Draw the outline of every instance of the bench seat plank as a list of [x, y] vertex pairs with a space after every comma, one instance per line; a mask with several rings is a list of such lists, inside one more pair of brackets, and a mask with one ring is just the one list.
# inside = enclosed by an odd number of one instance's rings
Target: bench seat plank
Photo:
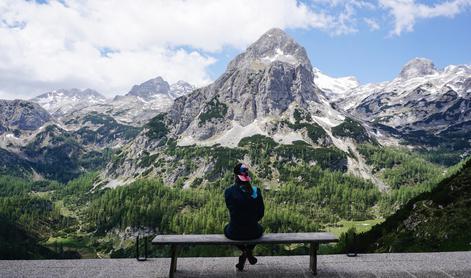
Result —
[[237, 240], [231, 240], [227, 238], [222, 234], [197, 235], [193, 234], [187, 235], [157, 235], [152, 241], [152, 245], [171, 245], [169, 244], [178, 245], [225, 245], [248, 244], [256, 244], [271, 243], [275, 244], [288, 243], [303, 243], [312, 242], [325, 243], [338, 241], [338, 238], [334, 235], [330, 233], [320, 232], [314, 233], [281, 233], [265, 234], [260, 238], [253, 240], [245, 240], [241, 241]]

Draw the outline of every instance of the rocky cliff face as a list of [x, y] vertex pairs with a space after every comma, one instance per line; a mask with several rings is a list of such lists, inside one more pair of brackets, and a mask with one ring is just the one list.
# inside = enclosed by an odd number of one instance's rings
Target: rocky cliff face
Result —
[[20, 100], [0, 100], [0, 134], [8, 132], [18, 135], [24, 132], [31, 132], [37, 130], [47, 122], [51, 120], [51, 117], [47, 111], [42, 108], [37, 104], [28, 101]]
[[280, 117], [289, 110], [291, 105], [297, 105], [307, 110], [311, 102], [319, 102], [318, 95], [319, 90], [315, 85], [313, 81], [312, 67], [303, 47], [298, 44], [280, 29], [271, 29], [253, 44], [248, 47], [247, 51], [237, 56], [228, 66], [226, 72], [211, 85], [197, 90], [193, 93], [185, 97], [179, 98], [168, 112], [167, 119], [172, 132], [181, 138], [183, 143], [205, 140], [212, 138], [231, 128], [246, 127], [257, 121], [263, 121], [268, 117]]

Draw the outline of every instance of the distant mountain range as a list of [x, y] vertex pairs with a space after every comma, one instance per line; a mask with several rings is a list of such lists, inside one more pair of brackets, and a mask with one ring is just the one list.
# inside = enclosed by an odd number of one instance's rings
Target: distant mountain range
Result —
[[343, 92], [341, 96], [337, 95], [333, 103], [338, 108], [355, 117], [371, 123], [379, 136], [390, 136], [402, 139], [413, 145], [425, 145], [434, 147], [445, 146], [449, 149], [458, 149], [469, 148], [469, 143], [471, 139], [471, 67], [466, 65], [449, 66], [442, 70], [437, 70], [431, 61], [423, 58], [417, 58], [407, 63], [401, 71], [398, 77], [389, 82], [363, 85]]
[[170, 142], [179, 146], [219, 146], [236, 149], [242, 139], [258, 135], [272, 138], [276, 143], [289, 145], [299, 141], [313, 148], [328, 148], [345, 154], [344, 168], [355, 175], [372, 180], [380, 187], [384, 187], [371, 171], [357, 150], [357, 145], [367, 142], [385, 145], [406, 145], [418, 148], [441, 148], [466, 152], [470, 149], [471, 131], [471, 68], [466, 65], [449, 66], [442, 70], [436, 68], [430, 60], [417, 58], [407, 63], [393, 81], [362, 85], [353, 77], [334, 78], [327, 75], [311, 65], [305, 49], [280, 29], [272, 29], [231, 61], [226, 70], [213, 84], [197, 89], [183, 80], [171, 85], [160, 76], [133, 86], [127, 94], [108, 99], [92, 89], [62, 89], [42, 94], [28, 101], [2, 101], [0, 119], [0, 147], [29, 161], [21, 149], [37, 140], [37, 136], [45, 131], [55, 130], [87, 149], [100, 152], [107, 147], [122, 148], [123, 161], [130, 164], [125, 167], [108, 166], [103, 177], [112, 181], [118, 176], [122, 181], [132, 180], [145, 173], [149, 175], [156, 174], [161, 170], [154, 167], [142, 167], [143, 154], [158, 154]]
[[[467, 81], [471, 77], [467, 66], [451, 66], [442, 71], [436, 70], [429, 60], [415, 59], [406, 65], [397, 79], [387, 83], [359, 85], [354, 77], [332, 78], [313, 68], [304, 49], [280, 29], [272, 29], [230, 62], [225, 72], [213, 83], [176, 100], [166, 113], [154, 118], [134, 141], [122, 150], [124, 167], [109, 166], [106, 176], [112, 177], [112, 184], [116, 184], [115, 177], [121, 182], [145, 175], [163, 175], [173, 182], [176, 169], [187, 169], [182, 172], [186, 177], [197, 177], [215, 162], [203, 161], [200, 167], [189, 169], [183, 165], [168, 167], [159, 163], [159, 167], [140, 163], [143, 159], [147, 161], [149, 155], [156, 161], [167, 161], [168, 157], [162, 155], [164, 146], [172, 141], [179, 146], [217, 146], [236, 148], [243, 139], [258, 135], [268, 137], [281, 144], [291, 144], [301, 141], [308, 146], [339, 151], [346, 154], [344, 165], [349, 172], [371, 180], [381, 188], [386, 188], [374, 175], [357, 150], [357, 144], [368, 142], [390, 145], [404, 144], [422, 148], [453, 145], [452, 149], [465, 150], [469, 148], [469, 139], [461, 134], [455, 133], [445, 137], [429, 132], [437, 128], [436, 122], [425, 123], [410, 130], [409, 125], [413, 119], [426, 118], [453, 108], [455, 101], [467, 103]], [[418, 102], [412, 92], [431, 83], [432, 85], [424, 95], [436, 94], [446, 98], [445, 88], [452, 87], [463, 100], [453, 98], [444, 107], [432, 103], [428, 106], [440, 108], [421, 110], [407, 101]], [[403, 121], [392, 122], [371, 117], [372, 112], [361, 112], [377, 95], [383, 98], [380, 113], [404, 115]], [[460, 116], [463, 123], [470, 119], [464, 104], [464, 114]], [[444, 121], [451, 126], [457, 121], [445, 117]], [[412, 132], [421, 132], [429, 137], [418, 135]]]
[[158, 113], [166, 111], [171, 105], [174, 99], [192, 91], [195, 87], [184, 81], [179, 81], [171, 85], [161, 77], [157, 77], [138, 85], [134, 85], [128, 93], [122, 96], [116, 96], [112, 99], [108, 99], [96, 91], [89, 89], [82, 90], [76, 89], [62, 89], [42, 94], [30, 100], [39, 104], [53, 116], [59, 119], [70, 120], [70, 114], [77, 115], [92, 112], [102, 113], [111, 116], [121, 123], [135, 125], [137, 126], [142, 125]]

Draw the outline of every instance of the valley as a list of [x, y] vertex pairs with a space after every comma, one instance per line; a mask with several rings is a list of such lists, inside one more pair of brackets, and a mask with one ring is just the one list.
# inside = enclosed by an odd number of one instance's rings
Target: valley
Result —
[[[209, 86], [197, 88], [181, 80], [171, 85], [160, 76], [132, 87], [128, 93], [108, 99], [92, 89], [62, 89], [46, 93], [30, 100], [0, 100], [0, 217], [3, 224], [0, 230], [0, 258], [113, 258], [134, 256], [134, 242], [137, 234], [150, 235], [161, 233], [221, 233], [228, 219], [222, 191], [233, 183], [232, 167], [241, 160], [250, 165], [253, 184], [261, 188], [267, 212], [261, 223], [267, 232], [331, 231], [342, 237], [353, 229], [360, 233], [372, 231], [382, 246], [371, 251], [388, 250], [393, 236], [379, 237], [376, 231], [410, 207], [412, 202], [434, 193], [449, 180], [469, 172], [469, 152], [471, 148], [471, 67], [464, 65], [449, 66], [442, 70], [436, 68], [430, 60], [419, 58], [408, 62], [394, 81], [361, 85], [352, 77], [336, 78], [327, 76], [312, 66], [305, 49], [279, 28], [270, 30], [229, 63], [225, 72]], [[195, 247], [183, 249], [183, 256], [233, 256], [236, 251], [228, 247]], [[304, 254], [308, 251], [300, 245], [256, 248], [259, 254]], [[345, 246], [341, 244], [322, 248], [323, 253], [342, 252]], [[151, 256], [163, 256], [167, 249], [151, 249]], [[464, 209], [458, 209], [463, 219], [469, 219]], [[450, 247], [445, 244], [426, 250], [440, 251], [441, 246]], [[23, 242], [32, 243], [33, 248], [26, 250]]]

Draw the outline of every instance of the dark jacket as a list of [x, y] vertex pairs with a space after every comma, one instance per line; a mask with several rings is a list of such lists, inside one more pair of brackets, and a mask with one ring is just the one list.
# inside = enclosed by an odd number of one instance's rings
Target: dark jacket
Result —
[[230, 223], [225, 227], [224, 232], [227, 238], [235, 240], [244, 240], [255, 239], [261, 237], [263, 233], [263, 227], [257, 222], [261, 220], [264, 215], [264, 204], [260, 189], [256, 187], [257, 193], [257, 197], [253, 198], [247, 193], [242, 190], [239, 185], [234, 185], [224, 191], [226, 205], [230, 214]]

